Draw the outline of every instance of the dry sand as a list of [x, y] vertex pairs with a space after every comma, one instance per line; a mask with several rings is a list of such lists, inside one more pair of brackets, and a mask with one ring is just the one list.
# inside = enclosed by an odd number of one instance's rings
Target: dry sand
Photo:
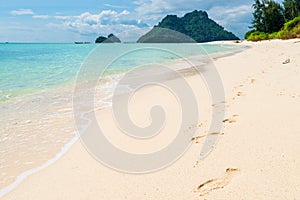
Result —
[[[162, 170], [153, 173], [138, 175], [127, 174], [118, 172], [104, 166], [91, 157], [79, 140], [59, 161], [43, 170], [30, 176], [11, 192], [6, 195], [1, 199], [26, 199], [30, 200], [77, 199], [300, 199], [300, 125], [299, 121], [300, 111], [300, 45], [299, 40], [282, 41], [276, 40], [253, 43], [245, 42], [235, 45], [246, 45], [252, 47], [237, 54], [215, 60], [214, 63], [220, 73], [224, 86], [226, 97], [226, 117], [223, 122], [224, 127], [220, 135], [220, 140], [214, 151], [203, 160], [199, 160], [199, 155], [208, 124], [207, 118], [211, 111], [202, 105], [209, 105], [209, 100], [203, 93], [203, 85], [197, 85], [198, 77], [188, 75], [187, 80], [192, 86], [194, 91], [201, 100], [199, 107], [204, 113], [198, 124], [190, 125], [197, 129], [197, 134], [190, 149], [174, 164]], [[159, 136], [148, 143], [139, 143], [127, 138], [119, 138], [117, 134], [113, 134], [106, 136], [118, 146], [129, 151], [141, 151], [150, 152], [159, 149], [171, 139], [180, 121], [175, 117], [177, 112], [173, 97], [158, 87], [149, 87], [137, 94], [132, 110], [138, 111], [132, 117], [138, 124], [145, 125], [149, 124], [149, 120], [138, 106], [145, 105], [151, 105], [152, 94], [158, 94], [165, 105], [166, 113], [170, 113], [164, 136]], [[112, 115], [110, 109], [97, 112], [97, 118], [105, 124], [103, 128], [115, 133], [119, 132], [108, 117]], [[287, 63], [283, 64], [287, 59], [291, 59]]]

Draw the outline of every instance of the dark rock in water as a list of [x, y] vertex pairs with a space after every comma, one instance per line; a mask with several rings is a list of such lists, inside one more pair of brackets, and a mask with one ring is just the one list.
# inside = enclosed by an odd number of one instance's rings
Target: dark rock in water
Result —
[[121, 40], [113, 34], [109, 34], [108, 37], [100, 36], [96, 39], [95, 43], [121, 43]]
[[103, 43], [106, 39], [107, 41], [107, 38], [102, 36], [100, 36], [96, 39], [95, 43]]
[[111, 35], [108, 35], [108, 40], [112, 41], [114, 43], [121, 43], [121, 40], [113, 34], [109, 34]]

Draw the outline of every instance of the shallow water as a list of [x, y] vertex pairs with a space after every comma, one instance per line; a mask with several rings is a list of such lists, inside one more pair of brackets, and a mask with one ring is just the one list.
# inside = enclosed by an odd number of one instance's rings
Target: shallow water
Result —
[[[55, 156], [76, 134], [76, 129], [73, 117], [72, 98], [76, 76], [80, 68], [89, 54], [96, 49], [101, 55], [98, 65], [110, 63], [98, 85], [96, 92], [87, 87], [82, 90], [82, 96], [91, 93], [95, 93], [95, 107], [99, 108], [110, 106], [113, 90], [123, 73], [139, 66], [157, 63], [165, 63], [197, 55], [202, 55], [226, 52], [231, 52], [237, 50], [234, 46], [226, 45], [204, 44], [108, 44], [101, 45], [89, 44], [80, 45], [70, 44], [19, 44], [0, 44], [0, 156], [0, 190], [8, 185], [13, 183], [20, 174], [24, 172], [42, 165]], [[117, 52], [127, 52], [117, 59], [113, 58]], [[89, 69], [92, 75], [94, 69]], [[89, 75], [84, 78], [89, 79]], [[129, 88], [124, 87], [124, 91]]]

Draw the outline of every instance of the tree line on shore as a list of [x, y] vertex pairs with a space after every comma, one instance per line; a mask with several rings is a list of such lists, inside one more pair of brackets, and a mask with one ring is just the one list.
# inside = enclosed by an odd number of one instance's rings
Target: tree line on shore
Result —
[[293, 38], [300, 37], [300, 0], [284, 0], [282, 4], [279, 3], [273, 0], [255, 0], [253, 6], [253, 19], [252, 23], [251, 30], [245, 34], [245, 39], [255, 41], [278, 38], [279, 39], [288, 39]]

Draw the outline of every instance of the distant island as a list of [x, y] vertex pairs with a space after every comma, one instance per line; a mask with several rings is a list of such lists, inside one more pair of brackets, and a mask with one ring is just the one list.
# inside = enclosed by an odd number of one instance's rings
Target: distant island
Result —
[[186, 14], [182, 17], [178, 17], [175, 15], [168, 15], [157, 25], [151, 30], [147, 33], [138, 39], [137, 43], [166, 43], [189, 42], [206, 42], [224, 40], [239, 40], [239, 38], [232, 33], [227, 31], [221, 26], [214, 21], [208, 18], [208, 14], [204, 11], [198, 11], [196, 10]]
[[95, 43], [121, 43], [121, 40], [113, 34], [109, 34], [108, 37], [100, 36], [95, 40]]

